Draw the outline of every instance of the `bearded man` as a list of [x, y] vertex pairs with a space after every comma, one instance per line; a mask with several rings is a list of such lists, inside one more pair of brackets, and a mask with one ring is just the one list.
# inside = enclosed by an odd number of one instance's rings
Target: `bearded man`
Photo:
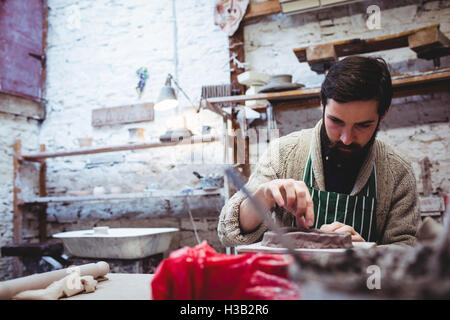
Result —
[[[351, 56], [340, 61], [330, 68], [321, 87], [321, 102], [324, 115], [314, 128], [297, 131], [275, 140], [261, 157], [246, 186], [282, 226], [296, 226], [300, 228], [319, 228], [325, 231], [350, 233], [353, 241], [364, 241], [375, 242], [379, 245], [414, 245], [420, 220], [415, 177], [409, 163], [390, 147], [376, 138], [380, 123], [385, 117], [392, 101], [392, 85], [390, 73], [386, 62], [380, 58]], [[218, 227], [218, 236], [224, 246], [232, 246], [260, 241], [267, 228], [250, 200], [239, 190], [226, 203], [221, 212]]]

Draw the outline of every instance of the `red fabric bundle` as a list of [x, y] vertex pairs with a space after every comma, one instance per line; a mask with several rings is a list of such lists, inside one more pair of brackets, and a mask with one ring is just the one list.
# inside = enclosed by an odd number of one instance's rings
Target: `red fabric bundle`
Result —
[[216, 251], [204, 241], [195, 247], [185, 247], [171, 253], [169, 257], [161, 262], [156, 271], [151, 286], [153, 299], [158, 300], [168, 299], [179, 300], [189, 300], [193, 299], [206, 300], [238, 300], [279, 299], [288, 300], [300, 298], [298, 288], [294, 283], [288, 280], [288, 266], [292, 261], [289, 256], [274, 254], [251, 253], [235, 255], [221, 254]]

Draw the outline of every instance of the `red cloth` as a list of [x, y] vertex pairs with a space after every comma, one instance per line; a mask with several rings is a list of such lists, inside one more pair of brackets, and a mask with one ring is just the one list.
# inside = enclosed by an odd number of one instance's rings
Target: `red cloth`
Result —
[[289, 256], [274, 254], [251, 253], [235, 255], [219, 254], [204, 240], [202, 243], [194, 247], [185, 247], [171, 253], [169, 257], [161, 262], [157, 268], [151, 284], [152, 296], [155, 300], [171, 299], [176, 300], [189, 300], [193, 299], [206, 300], [237, 300], [280, 299], [287, 300], [300, 298], [298, 287], [292, 282], [288, 280], [288, 266], [292, 261]]

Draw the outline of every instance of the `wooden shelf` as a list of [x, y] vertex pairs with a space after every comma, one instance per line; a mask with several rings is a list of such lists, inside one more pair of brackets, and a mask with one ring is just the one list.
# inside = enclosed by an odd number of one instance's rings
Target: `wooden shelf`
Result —
[[[248, 100], [268, 100], [273, 104], [274, 108], [278, 109], [284, 106], [293, 109], [298, 109], [316, 107], [320, 106], [320, 87], [316, 88], [311, 88], [294, 90], [281, 92], [263, 93], [251, 95], [244, 95], [223, 97], [209, 98], [207, 100], [210, 104], [217, 105], [213, 108], [208, 109], [220, 114], [217, 110], [219, 108], [229, 107], [230, 105], [242, 103]], [[405, 74], [392, 75], [392, 81], [394, 97], [401, 97], [413, 95], [424, 94], [439, 91], [450, 91], [450, 68], [444, 68], [427, 71], [404, 73]], [[258, 110], [262, 107], [256, 107], [252, 109]]]
[[298, 99], [306, 99], [316, 97], [320, 94], [320, 88], [310, 88], [308, 89], [303, 89], [278, 92], [262, 93], [250, 95], [241, 95], [224, 97], [208, 98], [207, 101], [213, 104], [232, 103], [240, 103], [244, 102], [248, 100], [271, 100], [276, 101]]
[[331, 65], [337, 61], [338, 57], [342, 57], [407, 47], [417, 53], [418, 58], [429, 59], [438, 59], [443, 56], [450, 54], [450, 40], [439, 30], [440, 24], [436, 24], [428, 26], [406, 31], [400, 33], [372, 38], [362, 39], [357, 38], [317, 44], [293, 49], [294, 52], [299, 62], [308, 62], [312, 70], [323, 74]]
[[32, 154], [25, 154], [21, 156], [21, 160], [36, 162], [49, 158], [64, 157], [82, 155], [102, 153], [136, 150], [161, 147], [172, 146], [195, 144], [203, 143], [212, 142], [220, 140], [220, 137], [211, 135], [202, 135], [198, 136], [193, 136], [189, 139], [183, 140], [179, 142], [164, 142], [142, 143], [130, 144], [104, 147], [88, 148], [76, 150], [69, 151], [55, 152], [43, 152]]
[[269, 0], [265, 1], [259, 2], [254, 2], [250, 1], [245, 15], [242, 20], [245, 21], [256, 18], [263, 17], [268, 15], [280, 13], [281, 11], [281, 6], [278, 0]]
[[[210, 191], [197, 190], [187, 193], [183, 193], [179, 191], [167, 190], [150, 190], [146, 192], [134, 193], [110, 194], [78, 196], [47, 196], [46, 183], [47, 164], [46, 159], [50, 158], [65, 157], [92, 154], [136, 150], [172, 146], [187, 145], [220, 141], [222, 137], [218, 135], [198, 135], [183, 140], [179, 142], [157, 142], [139, 143], [102, 147], [88, 148], [76, 150], [57, 152], [47, 152], [44, 145], [40, 145], [40, 153], [24, 154], [21, 153], [22, 145], [21, 139], [14, 142], [14, 170], [13, 179], [14, 211], [14, 243], [18, 244], [22, 242], [22, 230], [23, 210], [25, 205], [40, 205], [40, 209], [38, 213], [39, 237], [39, 241], [43, 243], [47, 241], [47, 205], [50, 203], [61, 203], [118, 200], [130, 200], [152, 198], [159, 198], [164, 199], [178, 197], [221, 196], [224, 188]], [[39, 196], [35, 196], [27, 197], [22, 194], [22, 189], [19, 177], [24, 161], [39, 162]]]
[[182, 193], [178, 191], [168, 190], [155, 190], [138, 193], [107, 194], [99, 195], [75, 196], [38, 197], [27, 199], [22, 199], [21, 205], [32, 204], [62, 203], [71, 202], [103, 201], [114, 200], [135, 200], [149, 198], [167, 198], [180, 197], [203, 196], [213, 196], [222, 194], [222, 189], [218, 189], [209, 191], [199, 190], [193, 190], [189, 193]]

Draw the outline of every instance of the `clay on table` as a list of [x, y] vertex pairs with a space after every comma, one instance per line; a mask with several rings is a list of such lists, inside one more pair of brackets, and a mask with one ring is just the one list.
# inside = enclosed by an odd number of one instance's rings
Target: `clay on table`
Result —
[[[347, 248], [353, 248], [351, 237], [350, 233], [344, 233], [328, 232], [317, 229], [300, 230], [293, 227], [283, 227], [281, 229], [286, 237], [293, 243], [295, 248], [322, 249]], [[261, 245], [269, 247], [283, 248], [284, 246], [280, 241], [276, 233], [267, 230], [263, 236]]]

